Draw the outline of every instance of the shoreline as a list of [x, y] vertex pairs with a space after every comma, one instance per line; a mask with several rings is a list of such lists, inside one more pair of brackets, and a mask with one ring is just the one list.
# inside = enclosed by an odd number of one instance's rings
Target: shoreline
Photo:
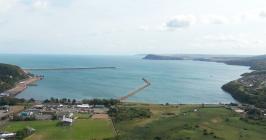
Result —
[[40, 80], [42, 80], [42, 77], [36, 76], [32, 77], [30, 76], [29, 78], [22, 80], [17, 83], [16, 83], [14, 87], [4, 92], [10, 95], [8, 96], [10, 97], [14, 97], [22, 92], [28, 88], [28, 86], [29, 86]]

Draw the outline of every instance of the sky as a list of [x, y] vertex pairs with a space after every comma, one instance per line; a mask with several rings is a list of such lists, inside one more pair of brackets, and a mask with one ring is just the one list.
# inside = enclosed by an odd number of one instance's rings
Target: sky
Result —
[[44, 54], [95, 54], [103, 55], [108, 54], [112, 55], [143, 54], [151, 53], [160, 54], [236, 54], [255, 55], [266, 54], [266, 0], [0, 0], [0, 53], [21, 53]]

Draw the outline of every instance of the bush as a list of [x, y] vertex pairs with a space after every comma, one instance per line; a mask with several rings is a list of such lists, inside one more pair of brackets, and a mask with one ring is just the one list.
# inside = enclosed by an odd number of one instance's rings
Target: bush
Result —
[[24, 129], [17, 131], [16, 134], [15, 139], [18, 140], [22, 140], [27, 137], [31, 135], [34, 131], [33, 132], [32, 128], [24, 128]]
[[119, 122], [119, 121], [130, 120], [137, 118], [149, 118], [151, 115], [151, 113], [149, 109], [142, 108], [130, 107], [120, 107], [116, 108], [111, 108], [108, 113], [110, 116], [114, 118], [114, 121]]
[[37, 119], [34, 117], [23, 117], [16, 115], [12, 117], [14, 118], [10, 121], [33, 121]]
[[8, 97], [0, 97], [0, 106], [6, 105], [10, 105], [10, 106], [19, 104], [20, 103], [24, 103], [25, 101], [25, 99], [21, 99]]

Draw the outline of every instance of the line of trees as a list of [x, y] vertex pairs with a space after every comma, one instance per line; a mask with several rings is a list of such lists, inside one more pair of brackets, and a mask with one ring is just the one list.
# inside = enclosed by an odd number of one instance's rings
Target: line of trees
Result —
[[104, 105], [108, 107], [108, 106], [112, 106], [117, 104], [121, 102], [120, 101], [115, 99], [83, 99], [82, 101], [78, 101], [75, 99], [70, 99], [64, 98], [60, 99], [51, 97], [50, 99], [47, 99], [42, 102], [45, 103], [49, 103], [62, 104], [73, 105], [83, 103], [81, 104], [97, 105]]
[[27, 102], [32, 102], [32, 100], [28, 100], [28, 101], [24, 99], [13, 98], [9, 97], [1, 97], [0, 100], [0, 106], [8, 105], [12, 106], [10, 105], [15, 105]]
[[77, 103], [76, 99], [70, 99], [64, 98], [60, 99], [51, 97], [50, 99], [46, 99], [42, 102], [45, 103], [56, 103], [57, 104], [58, 103], [63, 104], [67, 104], [71, 105], [72, 104], [76, 104]]

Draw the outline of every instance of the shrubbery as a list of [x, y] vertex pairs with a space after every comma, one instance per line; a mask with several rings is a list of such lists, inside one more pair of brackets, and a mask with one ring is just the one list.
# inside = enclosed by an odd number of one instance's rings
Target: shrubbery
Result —
[[151, 113], [149, 109], [133, 107], [119, 107], [115, 108], [111, 108], [108, 113], [109, 113], [110, 116], [113, 117], [114, 121], [119, 122], [119, 121], [130, 120], [137, 118], [149, 118], [151, 115]]
[[[117, 104], [121, 102], [120, 101], [115, 99], [84, 99], [80, 102], [84, 104], [97, 105], [103, 105], [107, 107], [109, 107]], [[64, 98], [61, 99], [55, 98], [52, 97], [52, 98], [44, 100], [43, 103], [56, 103], [65, 104], [74, 105], [78, 103], [79, 102], [74, 99], [70, 99]]]
[[82, 100], [83, 105], [84, 104], [97, 105], [106, 105], [104, 106], [109, 107], [120, 103], [120, 101], [115, 99], [86, 99]]
[[0, 106], [7, 105], [15, 105], [20, 103], [24, 103], [26, 100], [25, 99], [21, 99], [8, 97], [0, 97]]
[[31, 128], [24, 128], [24, 129], [17, 131], [16, 134], [15, 139], [18, 140], [22, 140], [27, 137], [31, 135], [35, 130]]

